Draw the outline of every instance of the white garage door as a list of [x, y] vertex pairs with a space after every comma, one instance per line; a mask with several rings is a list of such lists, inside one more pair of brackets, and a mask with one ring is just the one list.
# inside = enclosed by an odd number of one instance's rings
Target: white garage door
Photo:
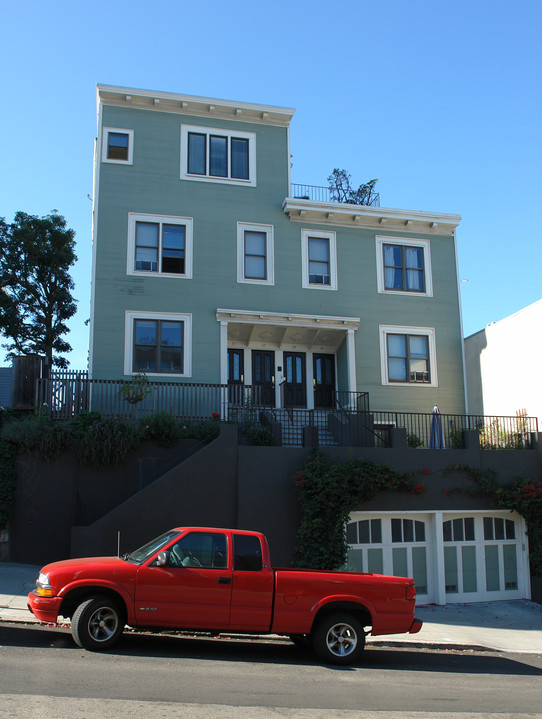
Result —
[[352, 571], [361, 571], [414, 577], [416, 583], [418, 603], [451, 603], [523, 598], [530, 598], [530, 588], [527, 545], [524, 520], [518, 515], [510, 512], [488, 512], [454, 513], [435, 512], [422, 514], [410, 513], [352, 514], [347, 529], [347, 540], [349, 545], [348, 568]]

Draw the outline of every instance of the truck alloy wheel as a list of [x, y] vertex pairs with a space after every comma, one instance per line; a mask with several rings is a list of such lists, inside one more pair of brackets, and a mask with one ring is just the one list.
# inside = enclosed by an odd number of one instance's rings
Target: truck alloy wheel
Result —
[[107, 598], [92, 597], [84, 601], [78, 606], [73, 615], [71, 624], [73, 637], [77, 645], [88, 650], [97, 651], [107, 648], [116, 642], [122, 633], [124, 626], [124, 619], [118, 605], [113, 601]]
[[355, 661], [361, 653], [365, 644], [365, 634], [362, 624], [355, 616], [345, 613], [335, 613], [329, 615], [319, 622], [313, 632], [312, 640], [313, 648], [318, 657], [327, 663], [347, 665]]

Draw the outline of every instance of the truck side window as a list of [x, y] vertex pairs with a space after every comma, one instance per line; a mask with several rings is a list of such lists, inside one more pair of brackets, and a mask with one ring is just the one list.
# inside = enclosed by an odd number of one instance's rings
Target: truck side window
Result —
[[233, 534], [234, 554], [234, 570], [251, 571], [260, 571], [263, 565], [262, 558], [262, 552], [260, 539], [256, 536], [251, 535]]
[[178, 567], [212, 568], [221, 569], [227, 568], [227, 547], [226, 536], [220, 533], [204, 532], [191, 532], [181, 537], [179, 541], [170, 547], [170, 565]]

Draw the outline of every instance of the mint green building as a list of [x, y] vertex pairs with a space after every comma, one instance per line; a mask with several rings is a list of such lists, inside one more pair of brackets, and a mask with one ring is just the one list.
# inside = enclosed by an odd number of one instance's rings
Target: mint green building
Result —
[[93, 379], [127, 379], [141, 371], [154, 381], [224, 384], [256, 387], [264, 404], [274, 407], [327, 408], [337, 392], [368, 393], [372, 409], [429, 413], [436, 404], [443, 413], [462, 414], [466, 409], [455, 231], [461, 217], [454, 215], [335, 203], [325, 190], [291, 184], [289, 129], [293, 109], [99, 85], [97, 89], [98, 128], [95, 155], [90, 373]]

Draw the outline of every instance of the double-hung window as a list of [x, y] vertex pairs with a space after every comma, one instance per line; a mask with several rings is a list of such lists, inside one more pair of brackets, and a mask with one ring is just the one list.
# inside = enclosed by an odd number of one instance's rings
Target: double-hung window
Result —
[[128, 242], [128, 274], [153, 274], [188, 278], [192, 277], [192, 218], [187, 218], [130, 214], [129, 219]]
[[241, 282], [270, 285], [274, 284], [274, 272], [273, 225], [261, 225], [250, 223], [238, 223], [237, 228], [237, 281]]
[[244, 132], [213, 128], [182, 125], [181, 130], [181, 179], [186, 179], [256, 186], [256, 134], [251, 132]]
[[303, 288], [337, 289], [336, 233], [332, 232], [325, 232], [302, 230], [302, 284]]
[[380, 327], [380, 340], [382, 363], [382, 378], [383, 384], [415, 384], [437, 386], [436, 365], [435, 334], [433, 328], [418, 328]]
[[127, 312], [125, 327], [125, 374], [132, 374], [140, 372], [147, 374], [165, 374], [179, 376], [191, 376], [191, 316], [183, 314], [138, 312]]
[[377, 284], [378, 292], [401, 294], [407, 293], [415, 295], [429, 296], [433, 295], [430, 255], [430, 244], [428, 240], [410, 240], [401, 238], [377, 236], [376, 241], [377, 273]]
[[105, 127], [103, 131], [102, 158], [102, 162], [121, 164], [133, 164], [133, 155], [134, 131], [123, 129]]

